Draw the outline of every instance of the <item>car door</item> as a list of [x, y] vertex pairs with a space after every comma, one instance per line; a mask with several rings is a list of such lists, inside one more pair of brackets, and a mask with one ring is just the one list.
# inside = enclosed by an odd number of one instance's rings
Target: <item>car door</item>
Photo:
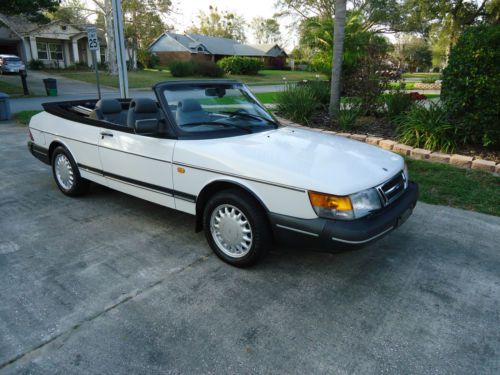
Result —
[[152, 137], [113, 129], [100, 128], [99, 151], [103, 172], [109, 187], [161, 205], [174, 208], [175, 204], [173, 194], [172, 171], [172, 157], [176, 140]]

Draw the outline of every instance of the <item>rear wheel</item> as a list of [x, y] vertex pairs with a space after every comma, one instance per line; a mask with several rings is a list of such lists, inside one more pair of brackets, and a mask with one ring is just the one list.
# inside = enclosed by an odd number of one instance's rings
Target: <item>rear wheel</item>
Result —
[[52, 169], [54, 178], [58, 187], [65, 195], [72, 196], [79, 196], [87, 192], [89, 187], [89, 181], [84, 179], [81, 177], [77, 166], [70, 154], [64, 147], [60, 146], [54, 150], [52, 157]]
[[247, 267], [253, 265], [266, 254], [271, 243], [271, 234], [266, 214], [258, 202], [251, 196], [239, 190], [233, 189], [220, 192], [213, 196], [206, 205], [203, 216], [205, 235], [209, 244], [217, 256], [229, 264], [239, 267]]

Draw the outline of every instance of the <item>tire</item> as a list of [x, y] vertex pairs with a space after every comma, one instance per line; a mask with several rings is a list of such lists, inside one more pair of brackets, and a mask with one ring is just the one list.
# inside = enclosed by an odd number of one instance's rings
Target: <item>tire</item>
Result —
[[87, 192], [91, 183], [80, 176], [79, 170], [71, 154], [63, 146], [58, 146], [53, 152], [51, 161], [53, 176], [57, 186], [65, 195], [73, 197], [80, 196]]
[[208, 243], [216, 255], [225, 262], [237, 267], [248, 267], [256, 263], [266, 255], [272, 242], [272, 236], [266, 213], [259, 203], [252, 196], [238, 189], [228, 189], [215, 194], [207, 203], [204, 209], [203, 216], [204, 231]]

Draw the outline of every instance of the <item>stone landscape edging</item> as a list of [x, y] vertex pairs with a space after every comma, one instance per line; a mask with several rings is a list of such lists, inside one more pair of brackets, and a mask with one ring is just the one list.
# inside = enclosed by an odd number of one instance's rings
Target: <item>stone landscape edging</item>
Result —
[[439, 152], [435, 152], [402, 144], [390, 139], [386, 139], [379, 137], [360, 134], [337, 132], [329, 130], [309, 127], [298, 124], [284, 118], [278, 117], [281, 123], [293, 127], [307, 129], [318, 132], [340, 136], [367, 143], [417, 160], [424, 160], [452, 165], [461, 168], [485, 171], [496, 174], [500, 174], [500, 164], [493, 161], [486, 160], [458, 154], [448, 154]]

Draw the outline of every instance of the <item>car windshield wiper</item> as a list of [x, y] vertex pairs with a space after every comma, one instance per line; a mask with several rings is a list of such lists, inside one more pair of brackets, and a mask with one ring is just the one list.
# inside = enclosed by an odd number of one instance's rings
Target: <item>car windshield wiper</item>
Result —
[[191, 126], [212, 125], [216, 125], [226, 127], [232, 127], [240, 129], [245, 131], [249, 133], [253, 132], [250, 127], [234, 124], [230, 124], [222, 122], [212, 121], [201, 121], [199, 122], [193, 122], [180, 125], [181, 127], [186, 126]]
[[267, 122], [272, 124], [278, 126], [278, 123], [270, 119], [266, 118], [262, 116], [257, 115], [244, 112], [223, 111], [222, 111], [217, 112], [219, 113], [226, 114], [232, 116], [238, 116], [256, 119], [267, 121]]

